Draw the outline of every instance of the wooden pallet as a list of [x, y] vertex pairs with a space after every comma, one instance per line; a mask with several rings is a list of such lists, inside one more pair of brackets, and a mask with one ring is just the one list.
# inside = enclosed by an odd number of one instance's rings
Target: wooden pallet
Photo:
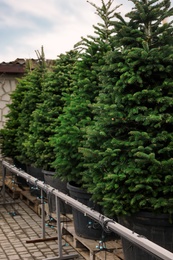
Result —
[[25, 190], [27, 191], [21, 191], [20, 194], [20, 199], [25, 203], [32, 209], [37, 213], [38, 213], [38, 207], [40, 204], [42, 202], [35, 197], [31, 195], [29, 190]]
[[105, 243], [106, 247], [104, 249], [100, 249], [100, 245], [98, 241], [87, 239], [77, 236], [75, 232], [74, 227], [73, 221], [65, 223], [62, 227], [62, 231], [63, 239], [78, 251], [85, 259], [90, 260], [105, 260], [103, 259], [112, 260], [122, 260], [124, 259], [122, 247], [121, 242], [120, 240], [109, 241]]
[[[85, 258], [85, 259], [90, 260], [124, 260], [123, 252], [121, 242], [120, 240], [110, 241], [106, 242], [106, 247], [107, 251], [105, 250], [101, 250], [97, 249], [97, 246], [99, 246], [99, 241], [98, 241], [87, 239], [77, 236], [74, 229], [73, 216], [72, 214], [68, 214], [65, 216], [61, 216], [61, 220], [62, 234], [63, 239], [69, 244]], [[49, 214], [48, 208], [48, 204], [46, 202], [45, 207], [45, 217], [47, 221]], [[55, 213], [51, 213], [51, 215], [55, 222], [54, 224], [56, 227], [56, 215]], [[42, 212], [40, 204], [38, 207], [38, 213], [41, 217]]]
[[22, 191], [18, 186], [13, 180], [12, 178], [9, 178], [5, 180], [5, 189], [8, 194], [14, 199], [18, 199], [20, 196], [21, 191]]

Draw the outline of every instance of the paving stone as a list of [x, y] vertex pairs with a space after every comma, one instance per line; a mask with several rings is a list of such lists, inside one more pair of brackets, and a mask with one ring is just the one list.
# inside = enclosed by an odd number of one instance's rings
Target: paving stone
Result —
[[44, 253], [46, 253], [50, 252], [50, 249], [49, 248], [44, 248], [46, 249], [42, 249], [40, 250]]
[[19, 256], [18, 255], [14, 255], [10, 256], [8, 255], [9, 260], [19, 260]]
[[53, 254], [48, 254], [47, 253], [46, 258], [51, 258], [56, 256]]
[[17, 254], [16, 253], [15, 250], [8, 250], [8, 256], [13, 255]]
[[43, 244], [38, 244], [37, 247], [41, 249], [47, 248], [47, 245]]
[[5, 240], [3, 239], [6, 239], [6, 236], [1, 234], [0, 238], [0, 242]]
[[14, 243], [13, 245], [15, 249], [23, 247], [23, 244], [19, 241], [18, 243]]
[[[1, 253], [1, 255], [0, 256], [5, 258], [6, 257], [5, 253]], [[1, 258], [0, 257], [0, 259], [1, 259]]]
[[1, 246], [4, 250], [6, 252], [7, 251], [8, 253], [8, 251], [13, 249], [13, 246], [10, 245], [6, 243], [7, 244], [1, 244]]
[[43, 258], [43, 254], [40, 252], [35, 252], [32, 254], [34, 257], [38, 257], [42, 256]]
[[31, 257], [24, 257], [23, 260], [33, 260], [33, 259], [32, 255]]
[[49, 247], [52, 249], [58, 249], [58, 244], [56, 245], [50, 245]]
[[30, 244], [26, 244], [26, 247], [29, 249], [35, 249], [35, 247], [32, 243]]
[[23, 260], [24, 258], [28, 258], [32, 257], [34, 260], [34, 256], [28, 253], [24, 253], [26, 254], [20, 254], [21, 259]]

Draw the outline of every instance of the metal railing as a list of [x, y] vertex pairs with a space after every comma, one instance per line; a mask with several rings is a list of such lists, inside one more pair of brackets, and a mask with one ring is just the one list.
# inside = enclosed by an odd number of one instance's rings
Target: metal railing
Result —
[[59, 256], [54, 258], [48, 259], [46, 260], [53, 260], [51, 259], [57, 260], [68, 259], [77, 257], [76, 254], [67, 255], [63, 256], [62, 253], [61, 229], [60, 210], [60, 200], [63, 200], [67, 204], [80, 211], [86, 216], [88, 216], [98, 222], [102, 221], [102, 224], [106, 229], [114, 232], [146, 251], [150, 254], [154, 255], [164, 260], [173, 260], [173, 253], [152, 242], [146, 238], [142, 236], [123, 226], [109, 218], [92, 209], [67, 195], [35, 178], [23, 171], [17, 168], [13, 165], [5, 161], [2, 161], [3, 173], [3, 186], [2, 190], [3, 198], [3, 203], [5, 203], [5, 187], [6, 169], [20, 177], [24, 178], [28, 182], [36, 186], [41, 190], [42, 220], [42, 238], [45, 238], [45, 224], [44, 203], [43, 192], [55, 195], [56, 199], [56, 204], [57, 226], [58, 246], [59, 252]]

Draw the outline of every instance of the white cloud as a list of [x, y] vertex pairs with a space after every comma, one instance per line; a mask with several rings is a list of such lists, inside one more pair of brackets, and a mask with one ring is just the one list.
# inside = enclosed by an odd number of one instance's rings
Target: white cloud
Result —
[[[80, 40], [82, 36], [86, 37], [88, 35], [93, 35], [94, 31], [94, 30], [91, 23], [89, 27], [87, 23], [80, 23], [80, 20], [75, 17], [70, 16], [72, 17], [67, 18], [66, 22], [64, 22], [63, 27], [58, 24], [54, 25], [54, 27], [50, 30], [52, 31], [47, 31], [44, 33], [40, 32], [35, 32], [35, 31], [25, 35], [20, 38], [20, 44], [24, 46], [28, 46], [28, 49], [32, 52], [36, 49], [41, 49], [39, 48], [43, 45], [45, 52], [46, 58], [50, 58], [52, 59], [54, 58], [61, 53], [65, 53], [65, 52], [70, 50], [73, 49], [74, 44], [75, 44]], [[94, 23], [94, 18], [93, 21]]]
[[[80, 40], [81, 36], [85, 36], [92, 33], [93, 31], [92, 25], [97, 23], [98, 19], [94, 13], [95, 11], [93, 7], [88, 4], [85, 0], [55, 0], [36, 0], [21, 1], [17, 0], [5, 0], [5, 4], [9, 5], [9, 11], [5, 15], [1, 16], [1, 20], [3, 20], [3, 27], [1, 22], [1, 28], [7, 28], [4, 39], [4, 47], [3, 44], [3, 37], [0, 44], [3, 49], [0, 53], [0, 62], [5, 61], [10, 61], [19, 57], [28, 58], [35, 57], [35, 50], [39, 49], [43, 45], [45, 50], [46, 58], [56, 58], [57, 55], [63, 52], [70, 50], [76, 42]], [[10, 35], [10, 39], [8, 42], [8, 32]], [[15, 34], [12, 41], [11, 40], [13, 34]], [[100, 0], [95, 1], [100, 4]]]
[[[36, 58], [35, 50], [39, 50], [43, 44], [46, 57], [54, 59], [61, 53], [68, 51], [73, 48], [74, 44], [80, 40], [82, 36], [93, 35], [94, 31], [92, 25], [96, 25], [99, 20], [98, 16], [95, 13], [94, 7], [87, 3], [87, 0], [0, 0], [1, 7], [0, 10], [0, 33], [1, 37], [0, 46], [1, 49], [0, 54], [0, 62], [4, 61], [8, 62], [16, 59], [17, 58]], [[113, 6], [123, 5], [119, 10], [123, 15], [127, 13], [133, 5], [131, 1], [127, 0], [114, 0]], [[102, 4], [102, 0], [89, 0], [99, 6]]]
[[57, 12], [57, 9], [55, 3], [57, 1], [51, 0], [47, 1], [43, 0], [5, 0], [5, 3], [17, 14], [24, 12], [24, 13], [28, 13], [28, 15], [33, 15], [33, 16], [49, 18], [53, 16], [56, 16]]
[[23, 19], [19, 14], [18, 16], [11, 14], [13, 15], [8, 16], [4, 14], [2, 15], [1, 16], [1, 21], [0, 28], [4, 28], [4, 27], [8, 30], [13, 28], [14, 29], [24, 28], [28, 28], [32, 29], [35, 25], [35, 24], [32, 20], [28, 19]]
[[[44, 0], [22, 0], [5, 0], [5, 3], [10, 7], [9, 14], [4, 14], [3, 17], [4, 21], [12, 26], [18, 24], [19, 28], [23, 24], [19, 22], [23, 18], [30, 21], [32, 25], [32, 18], [42, 18], [52, 23], [58, 23], [63, 24], [63, 22], [69, 22], [71, 18], [76, 19], [78, 19], [85, 20], [89, 18], [87, 14], [89, 11], [89, 15], [91, 15], [91, 11], [93, 11], [94, 13], [93, 7], [91, 10], [91, 6], [85, 1], [87, 0], [57, 0], [48, 0], [50, 1]], [[100, 3], [100, 0], [99, 0], [94, 1]], [[12, 20], [13, 18], [13, 23], [11, 22]]]

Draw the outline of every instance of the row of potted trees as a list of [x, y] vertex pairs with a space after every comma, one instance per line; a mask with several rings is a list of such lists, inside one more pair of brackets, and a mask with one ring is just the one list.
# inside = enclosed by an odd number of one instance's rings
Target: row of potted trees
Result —
[[[45, 60], [43, 48], [41, 52], [38, 56], [38, 63], [34, 70], [28, 69], [26, 75], [19, 83], [11, 98], [12, 102], [9, 106], [10, 111], [7, 116], [8, 120], [5, 128], [1, 131], [2, 141], [2, 151], [5, 157], [11, 157], [24, 165], [27, 165], [27, 172], [42, 180], [51, 182], [51, 186], [54, 186], [60, 190], [67, 192], [64, 185], [64, 181], [74, 181], [78, 185], [82, 186], [82, 176], [83, 166], [77, 166], [77, 164], [82, 164], [82, 157], [78, 150], [78, 145], [82, 136], [81, 127], [91, 120], [91, 110], [88, 104], [92, 102], [98, 93], [99, 85], [99, 80], [97, 70], [99, 71], [99, 61], [101, 65], [104, 61], [103, 56], [110, 48], [111, 31], [109, 32], [110, 23], [108, 21], [115, 9], [111, 10], [112, 4], [112, 0], [105, 4], [104, 2], [101, 8], [94, 5], [98, 15], [102, 16], [103, 24], [94, 27], [97, 37], [82, 38], [72, 51], [59, 55], [52, 66], [48, 66], [47, 61]], [[102, 231], [99, 227], [98, 236], [95, 229], [93, 230], [90, 225], [87, 234], [87, 227], [91, 222], [93, 227], [99, 226], [85, 216], [85, 224], [82, 223], [80, 228], [76, 228], [78, 235], [100, 239]], [[95, 208], [95, 205], [87, 201], [91, 196], [80, 191], [78, 195], [82, 194], [81, 202], [86, 203]], [[6, 148], [10, 148], [10, 141], [8, 137], [10, 134], [14, 145], [14, 150], [10, 149], [8, 152]], [[17, 116], [14, 120], [13, 111], [16, 111]], [[56, 174], [57, 178], [52, 180], [52, 176]], [[78, 128], [74, 125], [80, 121]], [[11, 133], [12, 124], [14, 127], [13, 133]], [[73, 118], [71, 114], [72, 109], [74, 112]], [[92, 93], [90, 88], [91, 84], [93, 88]], [[68, 188], [73, 187], [69, 183]], [[54, 199], [51, 196], [50, 203]], [[77, 224], [82, 220], [74, 222]], [[33, 195], [35, 191], [31, 190]], [[57, 148], [60, 144], [61, 148]], [[83, 231], [79, 231], [82, 227]], [[70, 110], [67, 108], [71, 106]]]
[[[84, 38], [75, 46], [74, 50], [58, 56], [54, 65], [50, 67], [46, 65], [43, 51], [39, 58], [39, 65], [32, 71], [27, 71], [26, 76], [20, 80], [18, 85], [11, 97], [13, 102], [9, 105], [8, 121], [1, 133], [2, 153], [6, 156], [16, 158], [24, 164], [29, 164], [48, 171], [56, 171], [56, 177], [62, 181], [75, 182], [78, 186], [86, 189], [92, 195], [92, 200], [101, 206], [104, 213], [113, 218], [118, 217], [118, 221], [124, 225], [170, 250], [173, 251], [173, 242], [168, 238], [172, 231], [173, 193], [172, 187], [173, 183], [172, 172], [173, 159], [172, 130], [173, 119], [172, 112], [173, 101], [172, 97], [173, 67], [173, 42], [172, 37], [173, 29], [172, 24], [169, 20], [173, 13], [170, 0], [163, 1], [153, 0], [132, 1], [133, 9], [124, 17], [119, 14], [116, 8], [112, 7], [113, 1], [109, 0], [100, 7], [92, 3], [102, 22], [94, 26], [95, 35]], [[129, 244], [123, 240], [123, 244], [129, 248], [124, 251], [125, 259], [155, 259], [139, 249], [134, 257], [135, 246]], [[162, 245], [161, 234], [167, 237]], [[165, 226], [159, 231], [162, 222]], [[145, 225], [141, 226], [144, 219]]]

